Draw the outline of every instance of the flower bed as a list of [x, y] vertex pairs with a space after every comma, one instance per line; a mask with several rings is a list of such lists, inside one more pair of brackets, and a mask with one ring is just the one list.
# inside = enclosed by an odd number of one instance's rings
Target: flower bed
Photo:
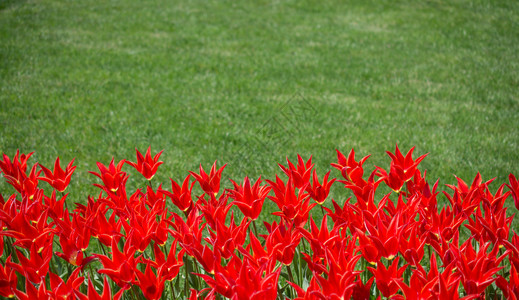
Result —
[[[330, 178], [331, 171], [321, 177], [314, 169], [311, 158], [305, 161], [299, 156], [297, 162], [280, 165], [283, 176], [268, 180], [246, 178], [232, 184], [232, 189], [221, 189], [221, 176], [225, 166], [217, 168], [216, 161], [209, 171], [190, 172], [182, 183], [170, 179], [171, 189], [151, 182], [160, 164], [160, 152], [152, 157], [149, 147], [144, 155], [137, 151], [137, 162], [112, 160], [107, 166], [97, 162], [99, 172], [89, 172], [98, 177], [99, 197], [89, 196], [85, 204], [67, 202], [66, 189], [76, 168], [71, 161], [63, 171], [58, 157], [53, 170], [36, 163], [29, 169], [28, 162], [31, 155], [17, 153], [12, 159], [4, 154], [0, 166], [3, 176], [17, 191], [10, 196], [0, 195], [0, 223], [3, 229], [0, 240], [0, 296], [24, 299], [224, 299], [373, 299], [380, 298], [403, 299], [473, 299], [496, 298], [517, 299], [519, 292], [519, 236], [511, 229], [513, 216], [507, 216], [506, 200], [513, 199], [519, 209], [519, 181], [510, 173], [508, 184], [501, 185], [493, 194], [478, 173], [470, 186], [460, 179], [444, 193], [449, 205], [438, 207], [438, 181], [431, 186], [417, 167], [426, 155], [412, 159], [413, 148], [404, 156], [397, 147], [394, 153], [388, 152], [391, 162], [388, 171], [378, 166], [366, 178], [363, 166], [368, 156], [357, 161], [353, 149], [347, 157], [337, 150], [338, 161], [331, 165], [340, 172], [340, 178]], [[148, 186], [129, 192], [126, 185], [129, 176], [123, 169], [126, 164], [134, 168], [148, 180]], [[355, 195], [340, 204], [329, 198], [330, 187], [341, 184]], [[258, 225], [265, 200], [275, 202], [277, 209], [273, 214], [278, 220]], [[375, 190], [385, 184], [392, 191], [380, 199], [375, 199]], [[322, 220], [311, 219], [312, 211], [322, 211]], [[202, 191], [197, 194], [194, 187], [197, 182]]]

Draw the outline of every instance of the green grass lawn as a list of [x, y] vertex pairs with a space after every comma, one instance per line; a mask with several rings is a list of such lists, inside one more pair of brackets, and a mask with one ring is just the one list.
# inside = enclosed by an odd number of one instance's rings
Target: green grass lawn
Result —
[[[519, 174], [519, 1], [163, 1], [130, 1], [0, 0], [0, 151], [12, 156], [18, 148], [24, 152], [36, 151], [33, 160], [50, 167], [58, 154], [65, 163], [75, 157], [77, 168], [71, 189], [73, 201], [85, 201], [87, 193], [98, 192], [88, 184], [97, 181], [87, 170], [96, 170], [96, 160], [107, 164], [111, 158], [135, 160], [135, 147], [145, 150], [150, 144], [154, 153], [165, 148], [157, 180], [165, 183], [169, 177], [181, 179], [201, 163], [208, 168], [214, 160], [228, 164], [223, 177], [241, 181], [244, 176], [271, 178], [280, 171], [276, 164], [299, 153], [305, 158], [311, 155], [322, 177], [336, 159], [335, 149], [347, 152], [354, 147], [359, 157], [372, 154], [366, 165], [368, 170], [375, 165], [388, 168], [389, 160], [384, 151], [394, 149], [396, 143], [405, 151], [416, 145], [415, 156], [431, 152], [422, 164], [432, 182], [454, 183], [454, 174], [471, 183], [478, 170], [486, 180], [497, 176], [497, 182], [505, 182], [509, 172]], [[339, 188], [333, 195], [338, 199], [351, 195]], [[0, 183], [0, 190], [4, 195], [13, 192], [5, 183]], [[135, 175], [132, 185], [145, 183]]]

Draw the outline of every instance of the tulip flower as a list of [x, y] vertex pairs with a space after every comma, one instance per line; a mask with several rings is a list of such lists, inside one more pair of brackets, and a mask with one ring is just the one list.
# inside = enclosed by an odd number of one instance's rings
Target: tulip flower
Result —
[[266, 239], [266, 243], [265, 244], [267, 251], [271, 256], [276, 258], [277, 260], [285, 265], [289, 265], [292, 263], [295, 253], [295, 249], [299, 244], [301, 237], [301, 233], [297, 230], [290, 224], [286, 224], [283, 220], [278, 224], [274, 221], [272, 225], [265, 222], [265, 225], [269, 234]]
[[392, 189], [397, 192], [399, 192], [405, 182], [411, 180], [414, 175], [418, 165], [428, 154], [425, 154], [413, 161], [412, 154], [415, 148], [416, 147], [412, 147], [408, 152], [404, 158], [403, 154], [400, 151], [397, 144], [396, 149], [394, 154], [388, 151], [385, 152], [390, 156], [391, 160], [390, 169], [389, 173], [380, 167], [376, 167], [377, 175]]
[[404, 272], [408, 265], [407, 264], [399, 268], [398, 267], [399, 257], [397, 257], [387, 269], [379, 260], [377, 263], [377, 268], [367, 267], [368, 270], [375, 276], [376, 280], [376, 285], [384, 297], [388, 297], [395, 294], [399, 289], [398, 285], [394, 281], [394, 279], [401, 278]]
[[28, 280], [25, 281], [25, 292], [21, 291], [17, 289], [14, 289], [14, 293], [16, 297], [20, 300], [32, 300], [36, 299], [41, 300], [48, 300], [52, 299], [50, 295], [49, 296], [50, 291], [47, 290], [46, 284], [44, 279], [41, 279], [43, 280], [39, 283], [39, 287], [36, 287]]
[[221, 175], [223, 171], [227, 164], [223, 165], [220, 169], [216, 169], [216, 160], [213, 164], [209, 174], [206, 173], [200, 163], [200, 174], [195, 173], [190, 170], [190, 174], [194, 177], [201, 187], [204, 192], [210, 195], [214, 195], [218, 194], [220, 187]]
[[103, 284], [103, 290], [101, 295], [96, 291], [92, 283], [91, 277], [90, 279], [89, 277], [88, 284], [88, 290], [86, 299], [93, 300], [118, 300], [122, 297], [122, 293], [126, 290], [122, 289], [117, 293], [113, 296], [112, 295], [110, 284], [108, 282], [107, 277], [104, 277]]
[[41, 172], [41, 171], [36, 172], [36, 165], [34, 165], [31, 169], [30, 174], [27, 176], [23, 175], [24, 178], [20, 187], [20, 191], [19, 191], [22, 195], [22, 197], [26, 197], [30, 200], [34, 200], [34, 196], [38, 193], [38, 189], [37, 186], [39, 181], [39, 177], [38, 177]]
[[316, 171], [314, 170], [312, 179], [312, 185], [309, 184], [307, 187], [307, 191], [312, 199], [316, 201], [318, 205], [322, 205], [328, 196], [332, 185], [336, 180], [335, 178], [329, 181], [328, 180], [329, 174], [330, 176], [330, 171], [326, 173], [321, 184], [318, 179]]
[[261, 182], [261, 177], [256, 181], [253, 186], [251, 186], [250, 179], [246, 176], [241, 186], [235, 182], [231, 180], [231, 181], [234, 186], [234, 190], [228, 190], [229, 195], [234, 201], [231, 203], [236, 206], [237, 206], [244, 215], [252, 220], [256, 220], [259, 216], [261, 212], [264, 201], [271, 189], [271, 187], [267, 186], [260, 186]]
[[133, 167], [148, 180], [151, 180], [154, 176], [159, 166], [164, 163], [162, 161], [158, 161], [163, 151], [163, 150], [158, 153], [152, 158], [151, 153], [151, 145], [147, 150], [145, 156], [144, 156], [136, 149], [137, 162], [135, 163], [128, 161], [126, 161], [127, 164]]
[[206, 194], [203, 194], [198, 200], [196, 205], [202, 213], [208, 225], [214, 230], [216, 230], [216, 225], [219, 220], [225, 223], [228, 213], [232, 206], [232, 204], [227, 204], [228, 198], [227, 194], [223, 193], [217, 200], [214, 194], [209, 194], [211, 199], [207, 200], [205, 198]]
[[3, 156], [3, 160], [0, 160], [0, 169], [4, 176], [11, 185], [20, 193], [22, 192], [23, 188], [23, 182], [27, 176], [26, 174], [27, 166], [27, 162], [30, 157], [34, 152], [27, 154], [20, 154], [19, 149], [17, 151], [12, 160], [12, 162], [9, 158], [4, 152]]
[[95, 184], [94, 185], [108, 192], [109, 191], [114, 193], [118, 191], [120, 187], [124, 186], [128, 178], [125, 172], [121, 171], [122, 167], [126, 160], [122, 160], [115, 166], [113, 157], [108, 167], [98, 162], [97, 161], [97, 165], [100, 171], [101, 172], [97, 173], [90, 171], [88, 172], [98, 177], [103, 181], [103, 185]]
[[496, 284], [503, 292], [504, 297], [507, 299], [515, 300], [519, 299], [519, 273], [516, 267], [512, 264], [511, 266], [510, 273], [510, 278], [508, 282], [503, 276], [499, 275], [497, 277]]
[[136, 285], [139, 286], [141, 290], [146, 298], [152, 300], [156, 300], [161, 298], [164, 287], [164, 282], [165, 284], [166, 279], [160, 276], [155, 275], [151, 269], [150, 265], [147, 263], [146, 268], [144, 273], [137, 269], [135, 271], [137, 278]]
[[329, 245], [333, 244], [336, 240], [341, 238], [340, 237], [338, 232], [338, 228], [333, 228], [331, 232], [328, 229], [327, 217], [325, 216], [322, 221], [320, 229], [317, 226], [312, 218], [310, 220], [310, 224], [311, 232], [309, 232], [303, 228], [301, 228], [301, 232], [304, 237], [309, 241], [310, 245], [315, 256], [324, 258], [325, 254], [325, 250]]
[[276, 174], [276, 182], [268, 180], [267, 181], [274, 192], [275, 196], [269, 196], [267, 197], [275, 203], [281, 211], [272, 213], [281, 217], [290, 222], [293, 222], [296, 227], [302, 227], [307, 223], [309, 212], [316, 205], [316, 203], [309, 205], [310, 199], [308, 194], [304, 192], [304, 188], [299, 189], [296, 194], [295, 187], [290, 177], [286, 185]]
[[190, 175], [188, 175], [183, 182], [181, 186], [172, 179], [170, 179], [172, 187], [172, 193], [163, 190], [162, 192], [171, 199], [172, 203], [176, 206], [183, 212], [188, 214], [193, 206], [193, 201], [191, 195], [192, 189], [196, 181], [193, 181], [190, 185]]
[[85, 295], [80, 293], [79, 288], [84, 281], [84, 277], [78, 277], [80, 269], [76, 269], [68, 278], [66, 282], [59, 276], [51, 272], [49, 278], [50, 276], [50, 285], [51, 289], [46, 293], [53, 299], [71, 299], [80, 298]]
[[278, 164], [281, 169], [288, 177], [292, 179], [292, 181], [297, 188], [301, 189], [307, 184], [308, 184], [311, 176], [311, 172], [314, 165], [311, 161], [312, 157], [311, 155], [306, 164], [300, 155], [298, 154], [297, 159], [298, 157], [298, 162], [297, 167], [291, 162], [287, 159], [288, 167], [282, 166], [284, 165]]
[[111, 248], [112, 250], [112, 259], [105, 255], [97, 254], [93, 255], [100, 260], [103, 266], [103, 269], [99, 270], [99, 273], [108, 275], [120, 288], [127, 289], [134, 280], [137, 263], [140, 259], [140, 257], [136, 258], [134, 256], [136, 249], [129, 246], [129, 242], [125, 244], [123, 253], [120, 251], [116, 242], [112, 240]]
[[143, 259], [143, 260], [147, 265], [151, 266], [157, 270], [157, 276], [162, 278], [167, 281], [171, 281], [176, 277], [179, 272], [180, 268], [183, 264], [182, 258], [185, 252], [185, 249], [180, 250], [178, 255], [176, 251], [177, 245], [177, 240], [174, 240], [170, 248], [167, 258], [164, 253], [157, 244], [153, 244], [154, 254], [155, 260]]
[[10, 255], [7, 259], [5, 268], [1, 263], [0, 266], [0, 296], [7, 298], [12, 298], [15, 296], [15, 292], [18, 280], [17, 281], [17, 276], [14, 269], [8, 266], [11, 262], [11, 258]]
[[33, 243], [30, 249], [30, 258], [25, 257], [25, 256], [19, 249], [15, 249], [17, 256], [19, 260], [19, 264], [11, 262], [5, 264], [19, 273], [24, 275], [27, 279], [34, 283], [39, 283], [47, 274], [49, 270], [49, 264], [52, 257], [52, 244], [49, 244], [42, 249], [38, 249], [35, 243]]
[[519, 211], [519, 179], [514, 176], [514, 175], [510, 173], [509, 176], [509, 184], [507, 184], [507, 186], [510, 190], [512, 194], [512, 197], [514, 201], [515, 206]]
[[487, 243], [480, 248], [478, 252], [475, 252], [469, 239], [460, 249], [456, 249], [455, 254], [457, 257], [457, 267], [461, 277], [461, 281], [468, 295], [469, 294], [481, 294], [485, 291], [486, 287], [493, 283], [497, 278], [492, 276], [504, 267], [498, 267], [500, 263], [508, 254], [510, 250], [505, 251], [499, 258], [497, 255], [499, 247], [494, 247], [490, 253], [486, 253], [491, 243]]
[[52, 187], [60, 192], [64, 192], [67, 187], [70, 183], [71, 177], [77, 166], [72, 166], [74, 159], [66, 166], [65, 170], [61, 169], [59, 157], [58, 157], [55, 162], [54, 167], [54, 171], [52, 171], [40, 164], [39, 165], [43, 171], [45, 175], [44, 177], [39, 177], [38, 179], [49, 183]]
[[235, 251], [239, 246], [244, 244], [246, 240], [248, 227], [251, 221], [246, 218], [243, 218], [241, 224], [237, 226], [234, 220], [234, 215], [231, 215], [230, 225], [228, 227], [224, 222], [225, 220], [220, 219], [216, 220], [216, 224], [215, 231], [209, 230], [210, 237], [205, 239], [208, 243], [212, 245], [214, 249], [218, 250], [221, 254], [224, 259], [229, 259]]
[[340, 171], [346, 182], [342, 183], [353, 183], [358, 186], [362, 187], [366, 185], [366, 181], [362, 179], [364, 171], [362, 167], [364, 163], [371, 155], [366, 156], [357, 162], [355, 159], [355, 152], [353, 148], [349, 153], [348, 158], [338, 150], [336, 150], [337, 154], [338, 163], [333, 163], [330, 165]]

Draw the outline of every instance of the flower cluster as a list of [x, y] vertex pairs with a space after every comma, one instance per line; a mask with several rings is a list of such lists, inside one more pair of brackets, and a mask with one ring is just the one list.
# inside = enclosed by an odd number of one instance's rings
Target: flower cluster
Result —
[[[72, 207], [65, 192], [76, 169], [72, 161], [63, 169], [58, 157], [52, 170], [36, 163], [29, 168], [30, 155], [17, 153], [11, 158], [4, 154], [0, 162], [1, 174], [15, 190], [9, 197], [0, 193], [0, 296], [21, 299], [234, 299], [402, 299], [519, 299], [519, 237], [512, 229], [513, 216], [507, 210], [519, 208], [519, 180], [511, 173], [508, 182], [491, 191], [490, 181], [484, 181], [479, 173], [470, 185], [459, 179], [442, 193], [438, 191], [438, 180], [431, 186], [418, 166], [426, 155], [413, 159], [413, 148], [404, 156], [396, 146], [394, 153], [388, 152], [391, 161], [388, 170], [378, 166], [367, 176], [363, 166], [368, 157], [356, 160], [353, 149], [347, 156], [337, 150], [337, 162], [330, 165], [339, 172], [339, 178], [331, 178], [331, 171], [319, 175], [310, 157], [306, 162], [299, 154], [295, 163], [287, 159], [287, 166], [279, 164], [282, 174], [271, 180], [231, 180], [229, 189], [221, 189], [223, 166], [218, 168], [216, 161], [207, 173], [201, 165], [198, 173], [190, 172], [181, 183], [170, 178], [171, 189], [153, 183], [162, 151], [152, 157], [150, 147], [144, 156], [137, 149], [137, 162], [111, 160], [108, 165], [97, 162], [98, 172], [89, 172], [99, 178], [94, 185], [101, 191]], [[133, 166], [147, 181], [144, 187], [131, 192], [127, 185], [129, 175], [124, 169], [125, 165]], [[272, 205], [274, 221], [258, 224], [264, 205]], [[352, 194], [350, 198], [336, 201], [329, 196], [336, 194]], [[344, 186], [345, 190], [330, 192], [334, 185]]]

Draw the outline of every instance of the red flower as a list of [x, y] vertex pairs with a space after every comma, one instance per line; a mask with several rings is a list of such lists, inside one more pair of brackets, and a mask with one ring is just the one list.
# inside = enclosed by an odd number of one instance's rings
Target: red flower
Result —
[[505, 253], [498, 257], [497, 256], [500, 247], [495, 246], [491, 252], [487, 253], [490, 243], [488, 242], [480, 248], [478, 252], [474, 250], [471, 243], [471, 239], [470, 239], [462, 245], [458, 251], [452, 244], [451, 246], [457, 257], [457, 267], [461, 277], [461, 281], [467, 294], [474, 294], [479, 295], [483, 293], [487, 287], [493, 283], [497, 278], [493, 276], [495, 274], [500, 270], [504, 267], [498, 267], [500, 263], [508, 254], [510, 250], [505, 251]]
[[6, 265], [14, 269], [19, 273], [24, 275], [27, 279], [34, 283], [39, 283], [47, 274], [49, 270], [49, 266], [52, 255], [52, 244], [47, 245], [44, 249], [37, 249], [35, 242], [30, 249], [30, 259], [26, 258], [22, 252], [16, 249], [17, 256], [20, 262], [19, 264], [13, 263], [6, 263]]
[[134, 247], [129, 247], [129, 243], [126, 243], [123, 252], [120, 251], [116, 242], [113, 239], [111, 247], [112, 251], [112, 259], [104, 255], [97, 254], [93, 255], [100, 260], [103, 266], [103, 269], [99, 270], [98, 273], [105, 274], [109, 276], [118, 286], [124, 289], [129, 288], [130, 284], [134, 281], [137, 262], [140, 258], [135, 259], [134, 255], [136, 251]]
[[84, 277], [78, 277], [79, 273], [82, 270], [78, 268], [70, 275], [66, 282], [59, 276], [51, 272], [50, 275], [50, 286], [51, 288], [48, 292], [49, 296], [51, 296], [51, 299], [72, 299], [84, 297], [84, 295], [80, 293], [79, 288], [84, 281]]
[[0, 296], [7, 298], [13, 298], [15, 294], [14, 290], [16, 290], [17, 282], [17, 277], [14, 269], [8, 266], [11, 262], [11, 258], [10, 255], [7, 259], [5, 268], [1, 263], [0, 266]]
[[40, 164], [39, 165], [43, 171], [46, 176], [37, 178], [41, 180], [49, 183], [52, 187], [61, 192], [64, 192], [67, 187], [70, 183], [71, 177], [77, 166], [72, 166], [74, 159], [70, 162], [64, 170], [61, 168], [60, 163], [59, 156], [55, 161], [54, 168], [53, 172], [47, 168]]
[[312, 169], [314, 165], [311, 161], [312, 159], [311, 155], [306, 164], [300, 155], [298, 153], [298, 163], [296, 168], [287, 158], [288, 167], [284, 167], [283, 165], [279, 164], [278, 165], [287, 176], [292, 179], [293, 182], [297, 188], [302, 188], [305, 184], [309, 183], [310, 178]]
[[21, 156], [18, 149], [12, 161], [9, 158], [6, 154], [3, 154], [3, 160], [0, 160], [0, 168], [7, 180], [17, 191], [21, 193], [23, 189], [23, 182], [27, 176], [26, 175], [27, 165], [27, 161], [34, 152], [32, 152], [26, 155], [21, 153]]
[[515, 206], [519, 211], [519, 179], [515, 179], [517, 178], [511, 173], [509, 175], [509, 183], [511, 184], [507, 184], [507, 186], [511, 191], [512, 193], [512, 197], [514, 201]]
[[290, 265], [292, 262], [295, 254], [295, 250], [299, 243], [301, 238], [301, 234], [299, 230], [295, 230], [292, 226], [281, 221], [278, 225], [275, 221], [272, 225], [265, 223], [265, 225], [269, 234], [266, 238], [266, 242], [265, 244], [267, 251], [271, 257], [275, 257], [278, 261], [286, 265]]
[[189, 213], [193, 206], [193, 202], [191, 194], [195, 181], [190, 184], [190, 175], [188, 175], [183, 182], [181, 186], [172, 179], [170, 178], [171, 183], [172, 187], [172, 191], [171, 193], [167, 191], [163, 190], [162, 191], [165, 195], [169, 197], [174, 205], [178, 207], [183, 213], [189, 214]]
[[349, 154], [347, 159], [339, 150], [336, 150], [337, 154], [338, 163], [333, 163], [330, 165], [342, 172], [341, 173], [344, 178], [347, 181], [342, 183], [350, 182], [361, 187], [365, 185], [366, 183], [362, 178], [364, 171], [362, 166], [369, 157], [369, 155], [363, 158], [359, 162], [355, 161], [355, 152], [353, 148]]
[[244, 215], [252, 220], [256, 220], [261, 212], [264, 201], [270, 191], [271, 187], [267, 186], [260, 186], [261, 178], [258, 179], [252, 187], [249, 178], [245, 177], [242, 186], [231, 180], [234, 186], [234, 190], [228, 190], [230, 197], [235, 200], [231, 203], [236, 205]]
[[[269, 260], [269, 254], [264, 248], [259, 240], [254, 234], [250, 234], [250, 242], [245, 250], [241, 245], [239, 248], [240, 252], [258, 267], [268, 262]], [[271, 260], [274, 262], [275, 264], [275, 260]]]
[[328, 179], [330, 172], [326, 173], [321, 184], [318, 179], [316, 171], [314, 169], [313, 174], [313, 178], [312, 185], [309, 184], [307, 187], [307, 191], [312, 199], [313, 199], [320, 205], [322, 205], [328, 196], [332, 185], [336, 180], [335, 178], [329, 181]]
[[162, 252], [157, 244], [153, 244], [154, 250], [155, 260], [144, 259], [145, 262], [157, 270], [157, 276], [169, 281], [174, 279], [178, 274], [179, 270], [183, 265], [182, 258], [185, 252], [184, 248], [177, 254], [176, 250], [177, 240], [174, 240], [172, 244], [167, 259], [163, 252]]
[[108, 192], [109, 191], [114, 193], [118, 191], [121, 186], [124, 186], [128, 178], [125, 172], [120, 171], [126, 160], [122, 160], [115, 166], [113, 157], [108, 167], [98, 162], [96, 163], [101, 173], [97, 173], [90, 171], [88, 172], [98, 177], [102, 180], [104, 185], [94, 184], [96, 186]]
[[233, 287], [233, 294], [232, 299], [235, 300], [273, 300], [277, 299], [277, 293], [279, 276], [282, 268], [278, 268], [275, 272], [269, 272], [265, 269], [266, 265], [262, 265], [260, 268], [256, 269], [245, 258], [244, 262], [236, 279], [235, 285]]
[[200, 185], [204, 192], [211, 195], [215, 195], [218, 194], [220, 187], [221, 175], [223, 171], [226, 166], [226, 164], [217, 170], [216, 167], [216, 160], [213, 164], [209, 174], [206, 173], [200, 163], [200, 174], [195, 173], [191, 171], [190, 172], [194, 177]]
[[320, 229], [317, 226], [312, 218], [310, 220], [310, 224], [311, 232], [309, 232], [305, 229], [301, 227], [301, 232], [305, 238], [309, 241], [311, 247], [314, 255], [321, 258], [325, 258], [325, 249], [341, 238], [340, 237], [338, 232], [338, 228], [333, 228], [331, 232], [328, 229], [327, 217], [325, 216], [322, 221]]
[[136, 269], [137, 280], [136, 283], [141, 289], [144, 295], [147, 299], [153, 300], [160, 299], [164, 288], [165, 278], [160, 276], [156, 276], [151, 269], [150, 265], [147, 263], [145, 271], [143, 274], [140, 270]]
[[144, 157], [136, 148], [137, 163], [129, 162], [131, 161], [126, 161], [126, 163], [133, 167], [140, 173], [148, 180], [151, 180], [155, 175], [158, 168], [163, 162], [158, 160], [161, 155], [163, 150], [158, 153], [152, 158], [151, 155], [151, 145], [147, 150], [147, 151]]
[[118, 300], [122, 297], [122, 293], [126, 290], [122, 289], [116, 294], [112, 297], [112, 295], [110, 285], [108, 282], [107, 277], [104, 277], [103, 286], [103, 291], [101, 295], [98, 294], [94, 287], [90, 278], [89, 277], [88, 283], [88, 287], [87, 298], [85, 299], [94, 300]]
[[14, 292], [16, 296], [19, 300], [32, 300], [36, 299], [41, 300], [47, 300], [51, 299], [49, 292], [46, 287], [45, 281], [43, 278], [39, 285], [38, 289], [37, 287], [36, 287], [28, 280], [25, 281], [25, 292], [15, 289]]
[[413, 161], [412, 154], [415, 148], [416, 147], [411, 148], [404, 158], [402, 154], [397, 146], [394, 154], [388, 151], [385, 152], [391, 157], [390, 172], [388, 173], [383, 169], [379, 167], [376, 167], [377, 171], [377, 176], [381, 177], [388, 186], [395, 191], [399, 192], [402, 187], [404, 183], [412, 179], [415, 174], [418, 164], [428, 155], [426, 154], [421, 156]]
[[316, 205], [316, 203], [309, 205], [310, 199], [308, 194], [304, 192], [304, 188], [299, 189], [296, 195], [295, 186], [290, 177], [285, 187], [284, 183], [276, 174], [276, 182], [268, 180], [267, 181], [272, 188], [275, 194], [276, 195], [267, 197], [275, 203], [281, 211], [272, 213], [281, 217], [288, 221], [293, 222], [296, 227], [302, 227], [307, 223], [309, 212]]
[[375, 276], [377, 288], [378, 288], [384, 297], [388, 297], [394, 294], [398, 291], [399, 287], [394, 280], [402, 277], [403, 274], [408, 265], [407, 264], [398, 269], [399, 256], [397, 257], [387, 269], [379, 260], [377, 263], [377, 267], [376, 269], [369, 267], [367, 267], [370, 272]]
[[510, 271], [510, 278], [508, 282], [503, 276], [499, 275], [497, 277], [496, 284], [503, 292], [504, 297], [507, 299], [517, 300], [519, 296], [519, 273], [514, 265], [512, 263]]

